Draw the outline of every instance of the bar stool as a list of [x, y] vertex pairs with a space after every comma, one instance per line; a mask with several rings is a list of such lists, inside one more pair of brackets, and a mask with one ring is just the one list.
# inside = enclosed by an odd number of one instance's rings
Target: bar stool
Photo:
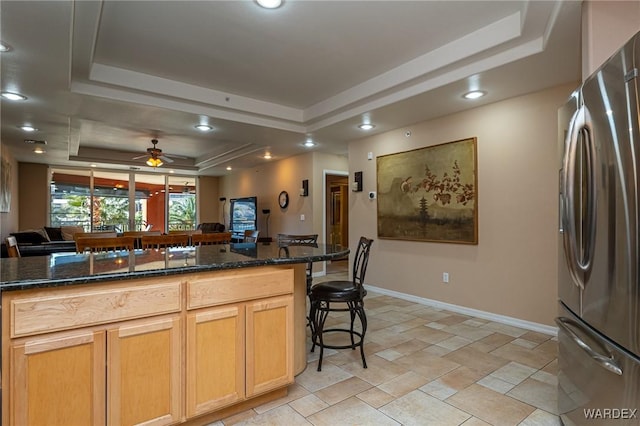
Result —
[[[354, 257], [352, 281], [330, 281], [319, 283], [311, 287], [310, 296], [311, 304], [310, 315], [312, 323], [312, 345], [311, 352], [314, 352], [315, 346], [319, 346], [320, 352], [317, 371], [321, 371], [324, 348], [339, 349], [351, 348], [353, 350], [360, 346], [363, 368], [367, 368], [364, 352], [364, 339], [367, 327], [367, 321], [364, 306], [364, 298], [367, 293], [363, 286], [370, 250], [373, 240], [361, 236]], [[323, 329], [326, 319], [330, 312], [349, 312], [350, 318], [350, 329], [336, 328]], [[323, 334], [331, 332], [345, 332], [349, 334], [351, 344], [341, 345], [330, 345], [324, 343]], [[354, 323], [356, 315], [360, 320], [362, 328], [361, 332], [354, 331]], [[332, 306], [331, 303], [338, 304], [339, 307]]]

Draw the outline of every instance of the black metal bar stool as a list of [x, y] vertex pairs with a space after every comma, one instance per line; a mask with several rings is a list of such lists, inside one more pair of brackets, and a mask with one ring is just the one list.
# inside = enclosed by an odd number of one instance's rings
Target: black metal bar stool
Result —
[[[364, 298], [367, 293], [363, 286], [370, 250], [373, 240], [361, 236], [354, 258], [352, 281], [329, 281], [316, 284], [311, 289], [309, 297], [311, 302], [310, 315], [313, 324], [312, 331], [312, 345], [311, 352], [313, 352], [316, 345], [320, 347], [320, 353], [317, 371], [321, 371], [324, 348], [339, 349], [350, 348], [354, 351], [359, 346], [364, 368], [367, 368], [364, 352], [364, 339], [367, 327], [367, 321], [364, 306]], [[325, 329], [324, 324], [330, 312], [349, 312], [350, 318], [350, 329], [334, 328]], [[344, 332], [349, 333], [351, 344], [341, 345], [331, 345], [324, 343], [323, 333]], [[361, 332], [354, 330], [354, 323], [356, 315], [360, 320], [362, 328]], [[337, 303], [339, 307], [331, 306]]]

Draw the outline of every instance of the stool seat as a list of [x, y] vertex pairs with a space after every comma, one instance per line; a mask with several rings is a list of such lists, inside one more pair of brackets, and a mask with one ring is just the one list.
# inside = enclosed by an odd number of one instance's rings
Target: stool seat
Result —
[[367, 294], [365, 289], [356, 287], [352, 281], [329, 281], [317, 284], [311, 288], [311, 292], [314, 298], [332, 302], [346, 302], [358, 300]]

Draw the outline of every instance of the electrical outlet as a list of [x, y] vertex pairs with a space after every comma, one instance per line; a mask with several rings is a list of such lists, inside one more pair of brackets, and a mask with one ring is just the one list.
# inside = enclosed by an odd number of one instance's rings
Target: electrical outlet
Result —
[[444, 283], [449, 283], [449, 273], [447, 272], [443, 272], [442, 277], [443, 284]]

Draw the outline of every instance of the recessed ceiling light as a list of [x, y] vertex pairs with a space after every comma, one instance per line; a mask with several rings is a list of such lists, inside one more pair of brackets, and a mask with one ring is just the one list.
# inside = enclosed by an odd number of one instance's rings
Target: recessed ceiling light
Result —
[[362, 123], [364, 124], [360, 124], [358, 127], [363, 130], [370, 130], [374, 128], [375, 126], [375, 125], [368, 123]]
[[28, 125], [22, 125], [24, 126], [19, 126], [19, 128], [26, 132], [33, 132], [37, 130], [39, 130], [38, 129], [32, 126]]
[[256, 0], [257, 4], [264, 8], [270, 9], [274, 9], [280, 7], [282, 3], [282, 0]]
[[7, 52], [11, 50], [11, 47], [3, 42], [0, 42], [0, 52]]
[[90, 167], [94, 167], [93, 168], [97, 167], [97, 164], [90, 164]]
[[312, 147], [316, 145], [312, 139], [310, 138], [306, 140], [303, 145], [306, 147]]
[[484, 91], [475, 90], [477, 91], [471, 91], [464, 94], [463, 97], [466, 99], [476, 99], [484, 96], [488, 93]]
[[194, 126], [197, 130], [204, 131], [202, 132], [210, 131], [213, 129], [212, 126], [205, 124], [200, 124], [195, 126]]
[[37, 154], [42, 154], [46, 152], [43, 148], [39, 147], [35, 147], [37, 148], [34, 148], [33, 152]]
[[265, 159], [271, 159], [272, 157], [270, 153], [265, 153], [263, 157]]
[[226, 169], [226, 170], [231, 171], [232, 169], [232, 167], [231, 166], [227, 166]]
[[170, 172], [171, 174], [176, 172], [173, 170], [169, 170], [169, 174]]
[[17, 93], [11, 92], [2, 92], [1, 95], [3, 98], [14, 101], [22, 100], [26, 100], [28, 98], [25, 96]]

